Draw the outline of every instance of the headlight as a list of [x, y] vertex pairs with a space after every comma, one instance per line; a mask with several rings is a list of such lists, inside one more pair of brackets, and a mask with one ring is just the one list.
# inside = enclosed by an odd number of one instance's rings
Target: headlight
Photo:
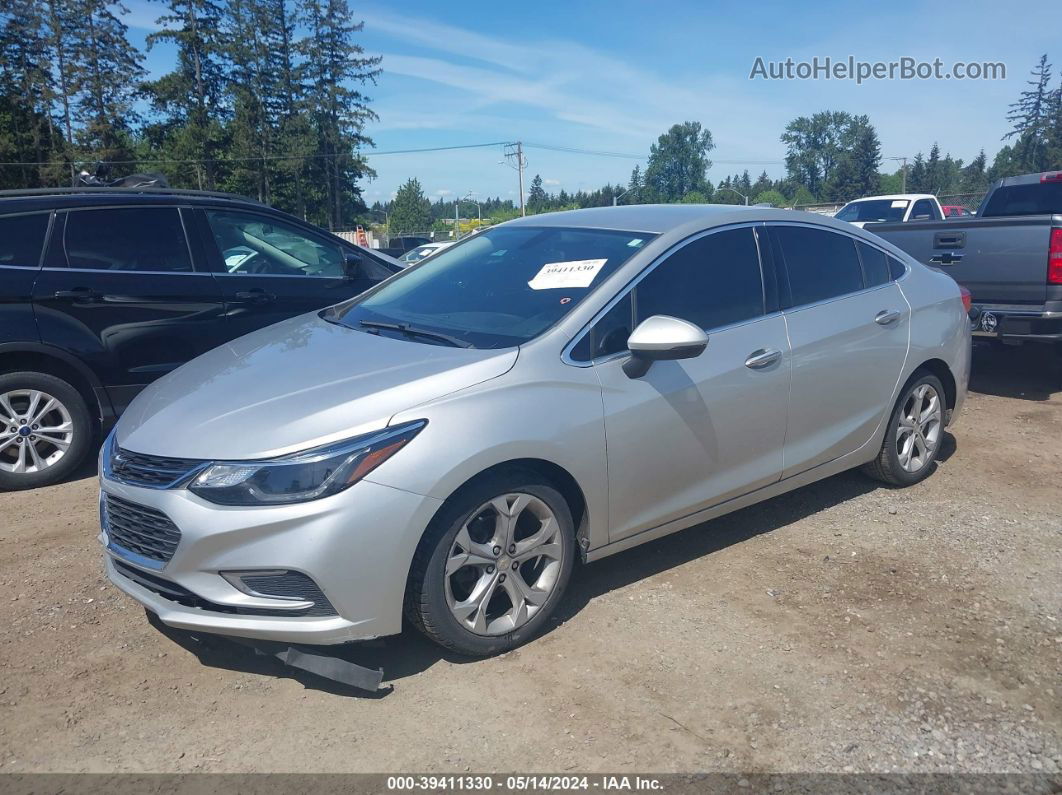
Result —
[[418, 420], [345, 441], [269, 460], [218, 462], [208, 465], [188, 486], [190, 491], [207, 500], [221, 505], [246, 506], [297, 503], [329, 496], [348, 488], [380, 465], [407, 443], [428, 423], [424, 420]]

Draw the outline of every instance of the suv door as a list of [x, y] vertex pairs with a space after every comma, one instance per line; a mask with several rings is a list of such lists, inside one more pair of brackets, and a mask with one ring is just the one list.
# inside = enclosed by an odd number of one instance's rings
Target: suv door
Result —
[[[293, 316], [319, 310], [357, 295], [392, 274], [369, 255], [360, 254], [342, 244], [338, 239], [303, 227], [270, 213], [250, 209], [204, 208], [198, 213], [207, 251], [225, 300], [229, 338], [234, 338]], [[354, 264], [353, 255], [360, 256], [360, 263]]]
[[888, 260], [881, 250], [839, 232], [795, 224], [770, 224], [776, 260], [785, 263], [781, 273], [782, 302], [792, 351], [792, 379], [783, 477], [788, 477], [855, 451], [868, 443], [891, 405], [909, 348], [910, 307], [889, 270]]
[[[777, 310], [773, 275], [765, 291], [756, 231], [751, 225], [710, 232], [681, 245], [640, 277], [591, 328], [587, 342], [576, 344], [572, 354], [591, 361], [602, 385], [609, 481], [610, 540], [618, 540], [775, 482], [781, 477], [790, 367], [784, 319]], [[627, 338], [636, 324], [657, 313], [685, 319], [706, 329], [710, 340], [706, 351], [695, 359], [655, 362], [644, 377], [631, 379], [622, 370]]]
[[223, 341], [221, 296], [213, 276], [195, 269], [182, 222], [182, 210], [172, 206], [117, 207], [72, 209], [57, 213], [45, 263], [34, 289], [34, 303], [42, 340], [79, 356], [99, 377], [119, 413], [146, 384]]

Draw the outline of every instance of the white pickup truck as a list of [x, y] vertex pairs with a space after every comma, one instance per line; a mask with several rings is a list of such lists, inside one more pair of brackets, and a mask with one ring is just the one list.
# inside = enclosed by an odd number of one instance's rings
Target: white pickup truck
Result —
[[936, 196], [929, 194], [896, 194], [866, 197], [847, 203], [835, 216], [838, 220], [847, 221], [862, 228], [866, 223], [895, 223], [919, 220], [928, 220], [935, 221], [944, 220], [944, 212]]

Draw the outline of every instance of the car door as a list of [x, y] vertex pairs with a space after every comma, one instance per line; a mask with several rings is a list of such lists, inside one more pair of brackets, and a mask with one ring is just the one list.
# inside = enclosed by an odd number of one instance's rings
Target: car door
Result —
[[785, 319], [792, 351], [792, 379], [783, 477], [787, 477], [848, 454], [867, 444], [892, 401], [908, 352], [911, 310], [899, 287], [892, 280], [886, 255], [878, 248], [836, 231], [801, 224], [770, 224], [775, 260], [783, 263], [780, 280]]
[[76, 354], [98, 374], [119, 413], [147, 383], [222, 342], [223, 301], [212, 275], [195, 269], [186, 237], [181, 208], [157, 205], [69, 209], [56, 214], [44, 267], [35, 285], [33, 298], [42, 340]]
[[[608, 467], [610, 540], [618, 540], [777, 481], [782, 470], [790, 366], [784, 320], [776, 307], [772, 278], [765, 291], [755, 227], [749, 225], [707, 233], [681, 245], [649, 270], [593, 325], [581, 350], [599, 377], [602, 389]], [[701, 325], [709, 334], [708, 349], [694, 359], [655, 362], [643, 377], [630, 379], [621, 369], [631, 328], [652, 315], [670, 315]]]
[[270, 213], [241, 208], [212, 207], [201, 210], [199, 217], [206, 248], [225, 300], [228, 337], [234, 338], [290, 317], [323, 308], [359, 294], [388, 276], [390, 272], [369, 256], [360, 255], [360, 262], [355, 264], [352, 251], [334, 237], [313, 231]]

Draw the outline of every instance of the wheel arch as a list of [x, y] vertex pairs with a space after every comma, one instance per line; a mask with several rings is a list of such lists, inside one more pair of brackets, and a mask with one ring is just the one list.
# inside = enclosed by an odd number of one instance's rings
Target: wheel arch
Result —
[[940, 358], [931, 358], [916, 367], [908, 381], [915, 378], [920, 373], [927, 372], [938, 378], [944, 388], [949, 424], [951, 412], [955, 409], [957, 398], [957, 383], [949, 365]]
[[114, 413], [103, 386], [89, 368], [70, 354], [48, 345], [31, 343], [0, 344], [0, 374], [21, 371], [45, 373], [67, 381], [81, 394], [97, 424], [102, 426], [114, 419]]

